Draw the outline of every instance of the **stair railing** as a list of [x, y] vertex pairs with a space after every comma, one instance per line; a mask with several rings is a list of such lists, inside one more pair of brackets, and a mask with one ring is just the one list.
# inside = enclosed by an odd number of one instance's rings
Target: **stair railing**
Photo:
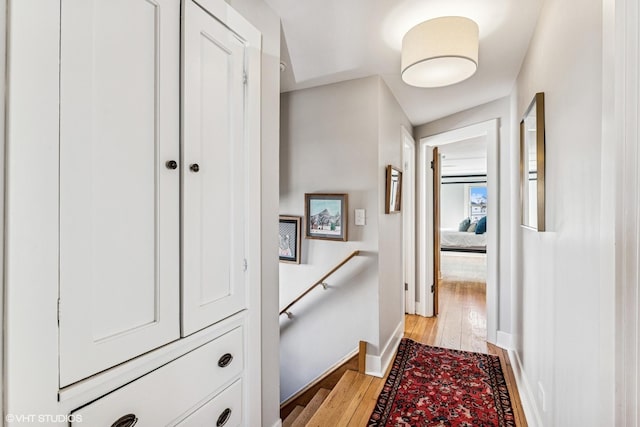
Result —
[[325, 290], [327, 287], [327, 283], [326, 285], [325, 280], [339, 269], [354, 257], [359, 255], [361, 251], [356, 250], [338, 264], [321, 278], [313, 284], [305, 291], [280, 311], [278, 315], [286, 314], [289, 319], [293, 318], [293, 314], [289, 311], [291, 307], [303, 298], [318, 286], [322, 286]]

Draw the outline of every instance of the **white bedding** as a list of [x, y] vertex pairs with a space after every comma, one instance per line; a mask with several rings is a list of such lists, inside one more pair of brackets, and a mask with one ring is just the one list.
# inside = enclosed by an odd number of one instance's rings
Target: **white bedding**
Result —
[[446, 229], [441, 229], [441, 248], [452, 248], [475, 249], [486, 249], [486, 243], [487, 235], [486, 233], [480, 234], [475, 234], [475, 232], [461, 232], [456, 230]]

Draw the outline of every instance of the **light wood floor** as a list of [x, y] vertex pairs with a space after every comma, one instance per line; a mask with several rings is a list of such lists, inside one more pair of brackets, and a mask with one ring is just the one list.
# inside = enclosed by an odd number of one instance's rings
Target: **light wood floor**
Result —
[[[510, 394], [517, 426], [527, 426], [511, 366], [507, 352], [486, 342], [485, 283], [443, 281], [440, 286], [440, 315], [436, 318], [428, 318], [412, 315], [405, 315], [405, 336], [421, 343], [455, 349], [495, 354], [500, 358]], [[347, 371], [347, 375], [335, 389], [339, 393], [332, 393], [326, 403], [335, 410], [320, 410], [311, 420], [307, 426], [325, 427], [330, 426], [366, 426], [386, 378], [377, 378]]]

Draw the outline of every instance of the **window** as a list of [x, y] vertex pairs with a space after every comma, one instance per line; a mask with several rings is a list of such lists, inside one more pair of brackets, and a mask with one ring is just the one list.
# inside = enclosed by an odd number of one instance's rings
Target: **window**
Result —
[[469, 185], [469, 216], [472, 222], [476, 222], [483, 217], [486, 216], [487, 210], [487, 190], [486, 185]]

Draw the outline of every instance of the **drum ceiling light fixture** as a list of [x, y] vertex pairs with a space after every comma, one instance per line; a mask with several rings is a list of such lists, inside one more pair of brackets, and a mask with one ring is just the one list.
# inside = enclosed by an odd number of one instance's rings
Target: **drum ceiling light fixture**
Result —
[[470, 77], [476, 72], [478, 63], [479, 30], [477, 24], [469, 18], [457, 16], [447, 16], [433, 19], [423, 22], [415, 26], [407, 32], [402, 41], [402, 47], [401, 68], [403, 81], [412, 86], [430, 88], [446, 86], [460, 82]]

